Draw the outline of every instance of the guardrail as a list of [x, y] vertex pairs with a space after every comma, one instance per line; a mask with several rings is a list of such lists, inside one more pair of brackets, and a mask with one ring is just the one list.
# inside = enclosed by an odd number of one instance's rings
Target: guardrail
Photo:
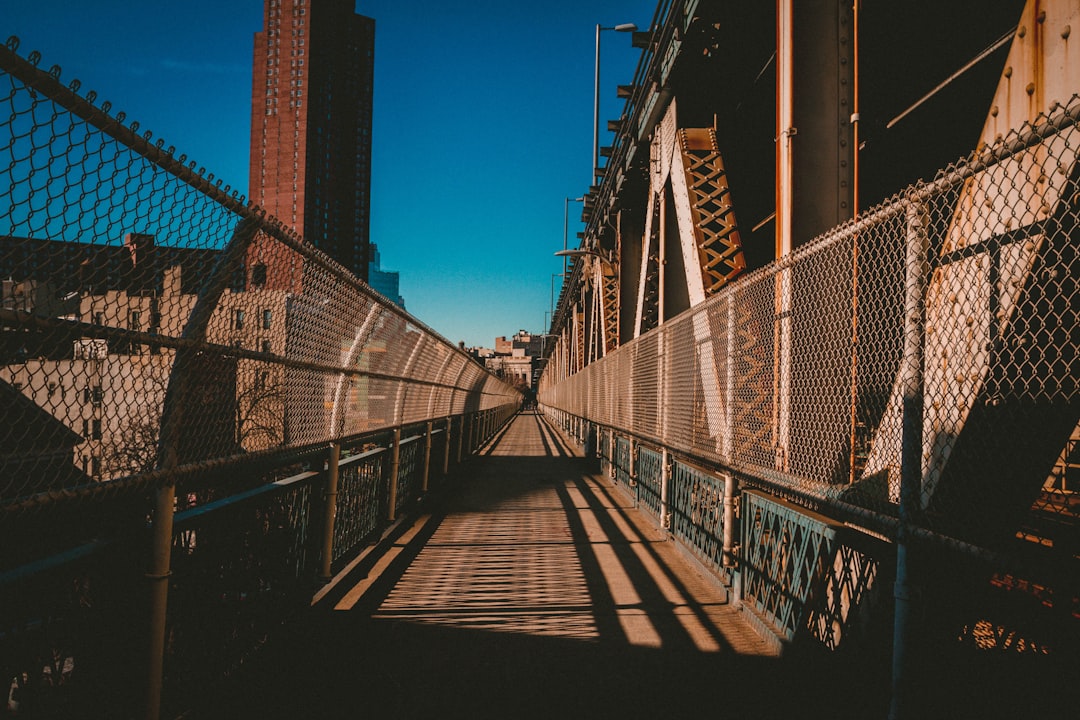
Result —
[[[427, 482], [471, 452], [519, 407], [522, 396], [425, 324], [384, 298], [315, 246], [133, 122], [72, 80], [65, 86], [59, 66], [43, 70], [39, 53], [19, 57], [17, 37], [0, 47], [0, 138], [6, 158], [0, 173], [0, 413], [0, 682], [12, 682], [8, 704], [27, 712], [74, 703], [117, 715], [159, 715], [163, 684], [169, 704], [214, 674], [226, 674], [312, 592], [312, 582], [427, 490]], [[229, 647], [209, 647], [226, 633]]]
[[[409, 437], [400, 440], [401, 430], [358, 436], [308, 457], [309, 471], [292, 466], [259, 469], [264, 475], [251, 488], [181, 510], [174, 518], [163, 672], [163, 710], [167, 716], [179, 716], [206, 688], [220, 683], [241, 667], [287, 620], [308, 607], [319, 584], [377, 538], [392, 521], [446, 481], [455, 466], [489, 441], [514, 414], [507, 408], [445, 418], [439, 423], [404, 428]], [[151, 536], [149, 525], [119, 527], [114, 537], [95, 540], [28, 564], [0, 572], [0, 600], [4, 624], [0, 632], [0, 671], [15, 684], [13, 703], [37, 717], [73, 716], [88, 707], [104, 708], [104, 715], [125, 717], [139, 714], [144, 690], [140, 681], [146, 650], [145, 624], [131, 619], [146, 616], [144, 567]], [[402, 457], [411, 446], [416, 460], [392, 467], [396, 437]], [[336, 493], [331, 479], [338, 461]]]
[[1080, 97], [1040, 118], [784, 257], [731, 283], [703, 302], [579, 370], [549, 362], [537, 398], [542, 409], [578, 438], [599, 434], [618, 483], [705, 565], [717, 571], [770, 634], [789, 644], [805, 636], [830, 649], [857, 642], [857, 628], [894, 618], [898, 658], [909, 642], [954, 650], [958, 646], [1074, 658], [1080, 643], [1080, 561], [1075, 467], [1080, 466], [1080, 364], [1078, 208], [1080, 181]]

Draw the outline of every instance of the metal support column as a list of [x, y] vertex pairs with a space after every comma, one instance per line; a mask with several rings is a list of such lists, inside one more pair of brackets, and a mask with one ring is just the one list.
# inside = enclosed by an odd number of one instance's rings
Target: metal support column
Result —
[[923, 356], [925, 324], [924, 320], [928, 243], [925, 207], [914, 202], [907, 211], [907, 244], [905, 274], [905, 297], [904, 340], [902, 365], [903, 411], [899, 521], [896, 543], [897, 564], [895, 585], [894, 636], [890, 720], [904, 720], [915, 716], [911, 707], [913, 688], [910, 675], [914, 664], [911, 644], [919, 631], [914, 627], [917, 574], [912, 566], [911, 531], [920, 514], [922, 470], [923, 420]]

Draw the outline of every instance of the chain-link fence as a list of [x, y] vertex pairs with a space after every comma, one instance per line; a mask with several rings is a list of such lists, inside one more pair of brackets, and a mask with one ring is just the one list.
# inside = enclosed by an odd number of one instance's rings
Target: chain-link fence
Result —
[[[575, 417], [659, 448], [774, 495], [777, 507], [742, 508], [741, 566], [747, 573], [764, 572], [754, 553], [791, 571], [799, 553], [786, 539], [805, 536], [784, 500], [857, 526], [870, 536], [896, 538], [898, 530], [937, 549], [934, 613], [949, 615], [950, 589], [972, 580], [958, 596], [998, 592], [1002, 603], [1050, 607], [1060, 622], [1051, 629], [1027, 622], [1022, 643], [1005, 622], [962, 608], [942, 627], [986, 648], [1076, 647], [1080, 601], [1080, 496], [1077, 492], [1080, 350], [1078, 234], [1080, 103], [1075, 99], [1033, 123], [859, 216], [771, 265], [740, 279], [691, 309], [569, 377], [553, 362], [541, 380], [539, 401], [559, 419]], [[845, 553], [815, 552], [809, 566], [836, 581], [796, 623], [805, 628], [827, 603], [844, 596], [843, 619], [881, 568], [849, 545]], [[774, 626], [794, 633], [788, 608], [770, 617]], [[699, 540], [682, 538], [715, 564], [718, 552]], [[686, 509], [679, 509], [680, 535], [697, 538], [684, 528]], [[835, 645], [824, 624], [816, 635]], [[793, 585], [779, 575], [772, 590]], [[603, 447], [620, 448], [618, 436]]]
[[15, 37], [0, 49], [0, 452], [0, 680], [9, 712], [63, 716], [76, 707], [102, 708], [101, 715], [128, 716], [165, 677], [166, 701], [175, 710], [207, 681], [229, 674], [291, 613], [308, 604], [316, 580], [394, 517], [508, 421], [522, 396], [425, 325], [369, 288], [330, 258], [185, 157], [72, 82], [64, 86], [59, 67], [42, 70], [37, 52], [21, 59]]
[[43, 72], [36, 52], [21, 60], [14, 37], [2, 53], [0, 132], [0, 275], [3, 279], [0, 385], [5, 411], [0, 509], [6, 514], [127, 485], [153, 486], [167, 458], [175, 478], [213, 461], [304, 449], [328, 440], [517, 402], [517, 394], [444, 339], [353, 277], [339, 265], [189, 160], [100, 103], [93, 92], [79, 97], [77, 80], [63, 87], [57, 66]]

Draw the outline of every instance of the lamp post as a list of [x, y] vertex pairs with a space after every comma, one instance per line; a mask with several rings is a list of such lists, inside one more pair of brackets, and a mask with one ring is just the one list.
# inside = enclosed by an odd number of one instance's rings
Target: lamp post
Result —
[[590, 179], [590, 186], [594, 185], [598, 167], [599, 145], [599, 123], [600, 47], [601, 31], [612, 30], [618, 32], [633, 32], [637, 30], [637, 26], [631, 22], [608, 27], [596, 24], [595, 45], [594, 88], [594, 122], [592, 172]]

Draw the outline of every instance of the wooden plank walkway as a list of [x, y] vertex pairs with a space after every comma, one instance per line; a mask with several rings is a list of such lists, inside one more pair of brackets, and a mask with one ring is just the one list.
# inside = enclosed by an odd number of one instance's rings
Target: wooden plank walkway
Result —
[[590, 473], [589, 462], [539, 414], [522, 413], [477, 457], [464, 466], [449, 493], [400, 526], [378, 549], [363, 556], [322, 591], [310, 616], [295, 624], [290, 635], [265, 650], [245, 673], [192, 717], [574, 718], [710, 716], [783, 717], [805, 716], [809, 679], [788, 670], [741, 618], [718, 585], [693, 565], [606, 478]]

